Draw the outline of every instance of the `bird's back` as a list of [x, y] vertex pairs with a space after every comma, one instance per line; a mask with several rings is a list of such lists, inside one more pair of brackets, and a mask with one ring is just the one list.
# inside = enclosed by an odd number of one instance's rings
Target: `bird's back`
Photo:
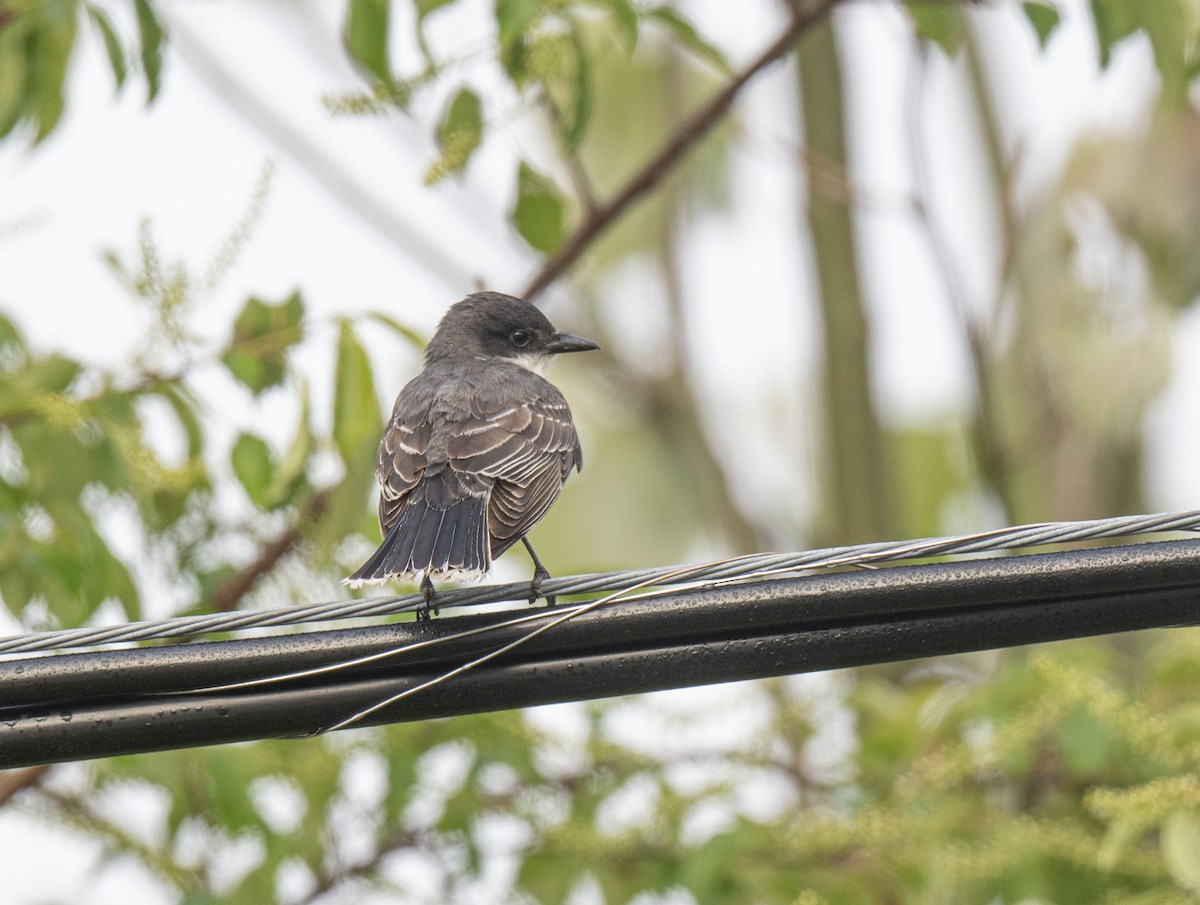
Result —
[[426, 594], [432, 594], [428, 576], [455, 573], [478, 574], [489, 570], [492, 559], [523, 538], [556, 499], [570, 470], [581, 466], [580, 447], [567, 403], [560, 392], [540, 375], [540, 368], [554, 355], [598, 348], [592, 341], [557, 330], [537, 308], [520, 299], [494, 292], [474, 293], [448, 309], [427, 346], [423, 371], [400, 392], [380, 446], [377, 469], [381, 489], [379, 516], [385, 539], [377, 551], [349, 580], [354, 584], [424, 573]]
[[[492, 560], [522, 538], [545, 514], [556, 499], [570, 470], [581, 466], [581, 451], [568, 406], [560, 391], [539, 375], [514, 363], [496, 361], [465, 376], [448, 361], [426, 369], [401, 390], [380, 446], [377, 471], [381, 487], [378, 520], [387, 541], [351, 580], [366, 580], [370, 571], [411, 578], [421, 573], [450, 576], [479, 575], [489, 570]], [[481, 394], [483, 385], [497, 391]]]

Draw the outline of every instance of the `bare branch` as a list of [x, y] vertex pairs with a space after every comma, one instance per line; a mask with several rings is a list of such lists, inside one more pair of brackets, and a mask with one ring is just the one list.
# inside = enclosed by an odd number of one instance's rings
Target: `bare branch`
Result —
[[655, 155], [609, 200], [591, 211], [543, 266], [521, 293], [524, 298], [533, 300], [575, 263], [596, 238], [679, 163], [690, 149], [716, 125], [730, 108], [743, 88], [761, 72], [789, 52], [799, 37], [833, 8], [840, 0], [819, 0], [811, 4], [795, 7], [787, 26], [777, 39], [723, 89], [685, 121], [659, 152]]
[[23, 790], [37, 785], [50, 769], [51, 765], [41, 765], [18, 770], [6, 771], [0, 774], [0, 808], [18, 793]]
[[[975, 428], [975, 440], [985, 480], [1002, 502], [1009, 517], [1016, 518], [1017, 508], [1008, 479], [1009, 465], [999, 425], [995, 424], [993, 390], [989, 362], [989, 337], [985, 327], [973, 312], [969, 292], [946, 235], [930, 208], [932, 185], [922, 134], [927, 58], [927, 51], [918, 41], [915, 46], [913, 70], [906, 91], [906, 122], [910, 166], [913, 182], [913, 211], [946, 291], [953, 315], [961, 327], [972, 367], [978, 404]], [[1002, 295], [1003, 279], [996, 295]]]
[[212, 612], [226, 612], [234, 609], [260, 577], [271, 571], [286, 554], [290, 552], [303, 535], [305, 526], [319, 519], [329, 503], [331, 491], [327, 489], [315, 493], [304, 507], [292, 525], [264, 546], [255, 560], [227, 579], [214, 590], [210, 604]]
[[429, 854], [436, 853], [436, 846], [430, 845], [423, 834], [398, 829], [382, 840], [376, 849], [364, 860], [324, 872], [319, 878], [317, 883], [306, 896], [296, 902], [295, 905], [311, 905], [342, 884], [357, 879], [370, 877], [378, 872], [386, 858], [397, 851], [416, 850]]
[[[563, 159], [569, 176], [576, 193], [583, 205], [587, 216], [591, 216], [595, 211], [598, 204], [592, 183], [576, 151], [568, 151], [563, 147]], [[540, 98], [541, 104], [557, 133], [561, 135], [563, 131], [563, 119], [561, 110], [547, 92], [543, 92]]]

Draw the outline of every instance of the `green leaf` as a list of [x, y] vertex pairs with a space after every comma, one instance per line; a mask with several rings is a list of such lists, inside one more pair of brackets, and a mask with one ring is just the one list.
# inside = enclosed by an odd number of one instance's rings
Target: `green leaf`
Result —
[[912, 20], [919, 38], [936, 43], [948, 57], [953, 57], [961, 46], [965, 36], [965, 22], [961, 10], [943, 3], [935, 4], [908, 4], [904, 7]]
[[35, 392], [59, 394], [65, 392], [83, 369], [77, 361], [58, 354], [51, 354], [30, 364], [23, 375], [23, 379], [27, 381]]
[[249, 781], [253, 778], [255, 763], [244, 748], [232, 746], [219, 746], [203, 749], [202, 756], [206, 812], [227, 832], [259, 827], [261, 821], [249, 795]]
[[391, 82], [392, 76], [388, 44], [389, 34], [390, 0], [349, 0], [343, 37], [346, 48], [351, 57], [381, 82]]
[[47, 502], [46, 509], [55, 526], [55, 536], [48, 545], [31, 542], [30, 546], [39, 552], [42, 564], [34, 570], [38, 592], [44, 595], [53, 613], [65, 625], [77, 625], [85, 622], [106, 599], [117, 599], [131, 617], [137, 617], [139, 606], [136, 590], [125, 567], [112, 553], [97, 531], [92, 519], [75, 500], [59, 499]]
[[153, 386], [149, 392], [162, 398], [170, 407], [186, 436], [189, 459], [200, 455], [203, 450], [203, 431], [198, 418], [200, 403], [184, 385], [175, 383], [164, 383]]
[[369, 515], [365, 504], [375, 480], [375, 456], [383, 429], [369, 361], [348, 321], [343, 321], [340, 327], [335, 379], [333, 423], [334, 440], [346, 467], [345, 478], [330, 492], [328, 504], [313, 534], [317, 551], [330, 551], [346, 536], [369, 529]]
[[608, 0], [607, 4], [616, 26], [618, 35], [627, 53], [632, 54], [636, 47], [639, 35], [639, 24], [637, 11], [629, 0]]
[[296, 429], [291, 443], [282, 460], [277, 464], [270, 484], [264, 494], [269, 506], [273, 508], [290, 501], [297, 489], [304, 485], [309, 462], [314, 446], [314, 441], [311, 425], [309, 393], [307, 383], [301, 382], [301, 405]]
[[725, 56], [716, 46], [700, 35], [693, 25], [675, 10], [667, 6], [659, 6], [645, 10], [645, 15], [666, 27], [678, 41], [699, 57], [724, 74], [730, 75], [733, 71]]
[[251, 501], [262, 510], [268, 508], [267, 491], [272, 481], [273, 469], [271, 454], [268, 445], [258, 436], [241, 432], [232, 449], [231, 458], [234, 474], [242, 485]]
[[1159, 2], [1145, 2], [1138, 4], [1137, 13], [1141, 25], [1149, 38], [1161, 80], [1163, 99], [1168, 106], [1177, 108], [1186, 102], [1190, 72], [1188, 23], [1183, 6], [1178, 0], [1159, 0]]
[[745, 861], [739, 845], [744, 835], [734, 832], [723, 832], [714, 836], [702, 845], [694, 858], [690, 859], [682, 874], [682, 884], [700, 901], [715, 901], [729, 898], [731, 893], [729, 878], [737, 874], [739, 864]]
[[126, 619], [133, 620], [141, 618], [140, 599], [137, 589], [125, 565], [104, 547], [104, 551], [107, 555], [91, 557], [89, 561], [93, 569], [97, 572], [104, 587], [97, 599], [112, 599], [120, 603]]
[[1156, 0], [1150, 3], [1139, 0], [1090, 0], [1101, 67], [1107, 67], [1113, 47], [1134, 33], [1141, 31], [1148, 37], [1162, 82], [1163, 98], [1168, 106], [1177, 106], [1186, 100], [1188, 82], [1194, 75], [1196, 62], [1190, 51], [1193, 35], [1189, 26], [1189, 17], [1181, 0]]
[[329, 491], [328, 502], [311, 533], [312, 549], [324, 560], [347, 536], [362, 534], [377, 543], [380, 537], [377, 522], [367, 503], [377, 478], [372, 463], [363, 456], [361, 461], [353, 467], [347, 466], [346, 474], [342, 481]]
[[118, 90], [123, 86], [127, 73], [127, 63], [124, 51], [108, 16], [106, 12], [91, 3], [87, 3], [85, 7], [90, 19], [101, 35]]
[[537, 172], [525, 162], [520, 162], [517, 180], [517, 199], [510, 218], [520, 235], [534, 248], [545, 253], [550, 253], [561, 243], [565, 230], [565, 201], [554, 183]]
[[415, 0], [418, 22], [422, 21], [430, 14], [436, 10], [455, 1], [453, 0]]
[[159, 91], [162, 66], [162, 47], [165, 37], [165, 33], [151, 5], [149, 0], [134, 0], [140, 40], [140, 57], [147, 82], [147, 105], [154, 100]]
[[508, 75], [519, 85], [524, 80], [524, 53], [527, 32], [542, 12], [541, 0], [496, 0], [495, 11], [500, 49], [500, 59]]
[[253, 297], [249, 298], [234, 323], [233, 335], [221, 359], [235, 379], [244, 384], [256, 395], [271, 387], [281, 384], [286, 373], [286, 358], [288, 349], [303, 337], [304, 304], [298, 292], [279, 303], [271, 304]]
[[60, 3], [50, 3], [41, 7], [36, 23], [29, 36], [27, 46], [26, 115], [36, 123], [35, 141], [41, 141], [50, 133], [60, 120], [64, 105], [64, 85], [67, 68], [76, 33], [76, 19], [74, 7]]
[[482, 136], [483, 122], [480, 98], [472, 91], [463, 87], [450, 101], [436, 130], [436, 138], [442, 155], [425, 176], [426, 184], [431, 184], [450, 174], [462, 172], [466, 167], [470, 157], [480, 144]]
[[1123, 818], [1112, 821], [1096, 854], [1097, 865], [1106, 871], [1112, 871], [1143, 834], [1146, 828], [1142, 822]]
[[1169, 872], [1178, 885], [1193, 894], [1200, 893], [1200, 826], [1194, 814], [1184, 811], [1174, 811], [1166, 818], [1161, 831], [1161, 846], [1164, 861]]
[[188, 891], [180, 902], [180, 905], [219, 905], [223, 898], [227, 903], [229, 900], [223, 896], [220, 898], [210, 893], [202, 891]]
[[[1091, 0], [1091, 6], [1098, 47], [1101, 68], [1106, 68], [1111, 58], [1111, 48], [1136, 30], [1137, 24], [1135, 13], [1130, 0]], [[1136, 4], [1142, 0], [1134, 0]]]
[[388, 753], [387, 764], [388, 790], [383, 802], [388, 821], [392, 822], [400, 820], [404, 811], [409, 806], [418, 778], [414, 753], [408, 746], [388, 745], [383, 749]]
[[556, 853], [540, 853], [536, 848], [519, 863], [517, 877], [521, 889], [529, 894], [540, 905], [559, 905], [566, 902], [570, 893], [580, 879], [577, 872], [570, 869]]
[[26, 351], [25, 344], [20, 332], [14, 323], [8, 318], [0, 313], [0, 369], [5, 370], [19, 366], [25, 357]]
[[570, 34], [573, 51], [574, 73], [568, 96], [568, 102], [563, 112], [563, 140], [565, 152], [571, 153], [578, 147], [590, 118], [593, 106], [593, 94], [589, 62], [577, 23], [572, 21]]
[[1064, 762], [1075, 777], [1090, 777], [1096, 775], [1105, 767], [1113, 753], [1114, 741], [1111, 729], [1086, 709], [1077, 708], [1060, 721], [1058, 729]]
[[349, 322], [343, 319], [339, 332], [334, 380], [333, 432], [335, 443], [348, 469], [364, 469], [371, 471], [375, 451], [382, 433], [382, 423], [369, 359]]
[[1037, 34], [1039, 46], [1044, 50], [1052, 33], [1056, 30], [1060, 22], [1060, 14], [1058, 9], [1051, 4], [1040, 2], [1026, 2], [1022, 4], [1024, 13]]
[[436, 10], [455, 1], [453, 0], [415, 0], [416, 16], [416, 32], [415, 37], [428, 71], [433, 72], [437, 71], [439, 67], [433, 56], [427, 43], [424, 25], [426, 18]]
[[23, 34], [18, 25], [9, 25], [0, 30], [0, 137], [8, 135], [20, 119], [24, 97], [27, 65], [23, 47]]
[[427, 342], [427, 338], [423, 336], [413, 329], [402, 324], [391, 316], [381, 312], [369, 312], [366, 317], [387, 327], [409, 343], [419, 351], [423, 350]]

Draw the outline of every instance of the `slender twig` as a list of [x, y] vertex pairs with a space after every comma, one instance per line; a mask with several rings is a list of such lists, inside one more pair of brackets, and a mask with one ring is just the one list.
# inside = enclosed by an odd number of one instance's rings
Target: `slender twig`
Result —
[[302, 898], [296, 901], [294, 905], [308, 905], [317, 901], [335, 888], [348, 881], [369, 875], [379, 870], [384, 860], [394, 852], [410, 849], [419, 849], [431, 853], [435, 850], [420, 834], [401, 829], [389, 835], [379, 845], [365, 860], [333, 869], [323, 873], [314, 887]]
[[907, 88], [907, 135], [914, 196], [913, 209], [947, 293], [952, 311], [962, 330], [973, 372], [978, 406], [975, 431], [975, 439], [985, 480], [1002, 502], [1010, 519], [1017, 519], [1017, 505], [1011, 494], [1007, 479], [1008, 465], [1000, 429], [993, 421], [994, 406], [988, 355], [988, 332], [973, 314], [968, 291], [945, 234], [930, 209], [931, 183], [922, 135], [927, 51], [917, 42], [913, 72]]
[[329, 502], [331, 491], [327, 489], [314, 494], [289, 528], [264, 545], [256, 559], [221, 583], [213, 593], [209, 606], [213, 612], [226, 612], [235, 608], [260, 577], [271, 571], [286, 554], [291, 551], [304, 534], [305, 526], [319, 520]]
[[744, 87], [765, 69], [788, 53], [799, 37], [831, 10], [840, 0], [819, 0], [809, 5], [795, 7], [784, 31], [751, 63], [730, 81], [728, 85], [686, 120], [659, 151], [609, 200], [587, 215], [574, 231], [545, 263], [522, 292], [523, 297], [532, 300], [570, 268], [600, 234], [610, 226], [641, 197], [660, 183], [661, 179], [679, 163], [690, 149], [714, 127], [728, 111]]
[[907, 88], [907, 110], [906, 121], [910, 168], [914, 185], [912, 206], [940, 274], [956, 317], [963, 329], [974, 351], [980, 340], [977, 324], [971, 310], [970, 294], [940, 224], [934, 217], [930, 208], [932, 187], [922, 133], [924, 122], [924, 99], [929, 50], [918, 40], [914, 44], [914, 64]]
[[195, 890], [204, 888], [204, 878], [201, 871], [184, 867], [175, 862], [166, 852], [143, 842], [94, 810], [90, 803], [75, 795], [63, 793], [42, 785], [38, 790], [38, 795], [47, 803], [53, 806], [66, 821], [84, 829], [116, 851], [137, 858], [146, 867], [177, 887], [184, 890]]
[[[577, 151], [569, 151], [564, 147], [562, 152], [565, 165], [573, 187], [588, 216], [592, 215], [598, 206], [596, 195], [592, 182], [584, 167]], [[543, 108], [558, 134], [563, 134], [563, 119], [561, 110], [548, 93], [543, 92], [539, 99]]]
[[42, 779], [50, 769], [52, 765], [41, 765], [18, 770], [6, 771], [0, 774], [0, 808], [21, 791], [39, 784]]

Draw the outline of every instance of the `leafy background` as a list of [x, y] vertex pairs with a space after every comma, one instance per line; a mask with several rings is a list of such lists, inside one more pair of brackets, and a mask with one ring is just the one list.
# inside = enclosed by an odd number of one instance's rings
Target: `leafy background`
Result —
[[[557, 366], [583, 430], [589, 465], [534, 536], [557, 574], [1190, 505], [1200, 193], [1193, 89], [1200, 15], [1186, 0], [957, 4], [762, 3], [725, 18], [702, 2], [659, 5], [616, 0], [355, 0], [338, 6], [10, 0], [0, 4], [0, 166], [17, 181], [0, 211], [0, 592], [8, 631], [338, 598], [338, 581], [378, 540], [369, 498], [382, 416], [442, 309], [478, 282], [543, 300], [557, 322], [600, 341], [605, 353]], [[1180, 630], [653, 696], [341, 733], [327, 738], [200, 749], [0, 773], [0, 834], [15, 902], [323, 902], [1192, 902], [1200, 893], [1198, 637]]]

